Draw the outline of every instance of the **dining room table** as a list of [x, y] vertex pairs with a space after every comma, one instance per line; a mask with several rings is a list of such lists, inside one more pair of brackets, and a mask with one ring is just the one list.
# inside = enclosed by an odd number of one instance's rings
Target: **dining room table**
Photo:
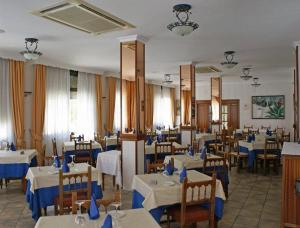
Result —
[[29, 168], [37, 165], [37, 151], [34, 149], [22, 149], [14, 151], [10, 150], [0, 150], [0, 178], [21, 178], [25, 177]]
[[[109, 150], [111, 151], [106, 151], [98, 154], [96, 166], [96, 170], [97, 169], [102, 173], [102, 177], [104, 173], [105, 174], [112, 175], [114, 178], [115, 183], [121, 187], [122, 185], [121, 165], [121, 151], [117, 150]], [[102, 178], [102, 186], [104, 190], [104, 178]]]
[[272, 140], [276, 140], [276, 134], [268, 135], [261, 133], [263, 134], [256, 134], [255, 136], [255, 140], [252, 140], [251, 142], [247, 140], [239, 140], [239, 148], [240, 152], [244, 152], [248, 153], [248, 168], [250, 171], [254, 171], [255, 163], [257, 155], [260, 154], [264, 153], [265, 145], [265, 140], [268, 139]]
[[203, 145], [204, 146], [208, 147], [209, 144], [214, 143], [217, 141], [216, 138], [216, 134], [210, 133], [196, 133], [195, 135], [195, 139], [200, 142], [199, 143], [200, 149]]
[[[179, 180], [179, 173], [174, 174], [169, 176], [162, 173], [155, 173], [151, 174], [135, 175], [133, 179], [132, 186], [133, 193], [132, 200], [132, 209], [141, 208], [145, 208], [152, 215], [155, 220], [159, 223], [164, 212], [166, 208], [176, 204], [180, 203], [182, 199], [182, 185]], [[220, 180], [216, 180], [215, 207], [215, 215], [218, 221], [222, 218], [223, 214], [224, 201], [226, 200], [225, 194]], [[187, 170], [187, 175], [188, 181], [194, 182], [211, 180], [212, 177], [202, 173], [195, 170]]]
[[[69, 163], [71, 160], [70, 155], [75, 155], [75, 141], [65, 141], [67, 142], [63, 142], [63, 147], [64, 159], [65, 157], [68, 161]], [[96, 160], [98, 155], [103, 149], [101, 145], [101, 144], [96, 141], [92, 141], [92, 158], [95, 162]], [[89, 143], [89, 141], [81, 141], [84, 142]]]
[[[97, 228], [101, 227], [107, 215], [103, 212], [100, 212], [100, 218], [93, 220], [89, 219], [88, 214], [84, 214], [80, 215], [84, 218], [83, 224], [79, 224], [75, 223], [76, 215], [49, 216], [40, 217], [35, 226], [35, 228], [71, 228], [78, 227]], [[136, 209], [120, 210], [120, 215], [117, 223], [116, 221], [115, 214], [112, 214], [112, 219], [113, 227], [117, 227], [116, 224], [118, 224], [118, 227], [127, 228], [160, 228], [159, 224], [154, 220], [147, 210], [140, 208], [141, 209]], [[110, 215], [111, 211], [108, 212]]]
[[[26, 177], [27, 183], [26, 196], [26, 200], [29, 204], [29, 208], [32, 212], [32, 218], [36, 220], [41, 216], [41, 209], [49, 206], [53, 206], [55, 198], [59, 195], [59, 168], [52, 166], [44, 166], [40, 167], [29, 167]], [[101, 186], [102, 182], [101, 173], [97, 168], [92, 167], [92, 192], [95, 196], [95, 197], [100, 199], [103, 195]], [[70, 172], [68, 173], [73, 174], [87, 172], [88, 168], [90, 165], [86, 163], [73, 163], [75, 165], [69, 164]], [[71, 183], [71, 187], [74, 189], [82, 188], [81, 184]], [[69, 185], [67, 178], [63, 185]], [[85, 182], [85, 180], [82, 181]]]

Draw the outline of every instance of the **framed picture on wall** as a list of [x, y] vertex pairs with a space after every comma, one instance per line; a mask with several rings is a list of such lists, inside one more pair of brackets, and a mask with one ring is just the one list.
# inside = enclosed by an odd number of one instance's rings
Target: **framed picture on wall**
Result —
[[285, 117], [285, 99], [284, 95], [273, 95], [271, 96], [252, 96], [252, 119], [284, 119]]

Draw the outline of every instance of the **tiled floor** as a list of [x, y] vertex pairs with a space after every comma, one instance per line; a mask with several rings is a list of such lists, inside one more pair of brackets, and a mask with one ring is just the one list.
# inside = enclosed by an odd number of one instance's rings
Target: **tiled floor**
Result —
[[[235, 227], [249, 228], [253, 227], [272, 228], [279, 227], [280, 220], [281, 176], [256, 174], [249, 173], [245, 171], [237, 173], [234, 168], [230, 174], [229, 194], [229, 198], [225, 204], [223, 219], [219, 223], [219, 227], [224, 228], [230, 227], [237, 228]], [[30, 228], [34, 227], [35, 223], [31, 217], [31, 213], [25, 200], [25, 196], [21, 192], [20, 181], [14, 181], [9, 184], [8, 189], [4, 189], [0, 190], [0, 228], [20, 227], [25, 228]], [[122, 195], [123, 207], [124, 209], [131, 208], [131, 192], [127, 192], [123, 191]], [[106, 184], [107, 188], [104, 193], [104, 197], [109, 197], [112, 192], [111, 188], [112, 184], [111, 177], [106, 177]], [[207, 224], [198, 224], [198, 227], [207, 227]], [[49, 215], [53, 214], [53, 209], [49, 207]], [[173, 227], [177, 227], [174, 223]]]

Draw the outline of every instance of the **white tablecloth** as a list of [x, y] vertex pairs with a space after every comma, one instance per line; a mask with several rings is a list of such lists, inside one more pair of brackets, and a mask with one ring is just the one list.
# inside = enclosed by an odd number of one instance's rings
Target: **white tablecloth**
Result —
[[118, 141], [117, 136], [111, 136], [109, 137], [105, 136], [104, 138], [106, 145], [106, 146], [117, 145], [118, 143]]
[[216, 134], [204, 133], [198, 133], [200, 134], [196, 134], [195, 138], [196, 138], [197, 141], [198, 139], [200, 144], [199, 145], [200, 147], [204, 146], [206, 141], [216, 140]]
[[299, 144], [296, 142], [284, 142], [282, 151], [282, 155], [293, 155], [300, 156], [300, 144]]
[[[37, 153], [35, 149], [25, 150], [26, 149], [22, 150], [12, 151], [0, 150], [0, 164], [19, 164], [23, 163], [30, 164], [32, 159], [37, 155]], [[21, 154], [21, 151], [24, 151], [24, 154]]]
[[[73, 141], [67, 141], [69, 142], [64, 142], [63, 145], [63, 151], [74, 151], [75, 149], [75, 142]], [[98, 142], [94, 141], [92, 143], [92, 149], [99, 149], [99, 147], [102, 151], [102, 148], [100, 144]]]
[[122, 180], [121, 173], [121, 151], [113, 150], [105, 152], [103, 152], [98, 154], [96, 168], [102, 173], [108, 174], [111, 175], [116, 176], [116, 182], [120, 187], [121, 185], [121, 178]]
[[[45, 166], [43, 167], [30, 167], [27, 173], [26, 178], [28, 181], [29, 179], [31, 184], [30, 191], [34, 192], [36, 189], [50, 187], [59, 185], [59, 178], [58, 169], [55, 168], [51, 166]], [[75, 163], [75, 167], [70, 167], [70, 173], [74, 173], [87, 172], [89, 164], [85, 163]], [[99, 186], [102, 182], [101, 173], [100, 171], [93, 167], [92, 168], [92, 181], [97, 181]], [[68, 182], [64, 183], [67, 184]]]
[[[150, 213], [143, 208], [139, 209], [123, 210], [125, 216], [119, 220], [119, 226], [123, 228], [160, 228], [160, 227], [153, 218]], [[40, 217], [38, 221], [35, 226], [35, 228], [67, 228], [82, 227], [82, 226], [75, 224], [75, 219], [76, 215], [65, 215], [61, 216], [46, 216]], [[92, 228], [100, 228], [105, 218], [106, 214], [102, 211], [100, 211], [100, 218], [96, 220], [90, 220], [87, 214], [84, 215], [86, 219], [85, 220], [84, 227]]]
[[[143, 175], [135, 175], [133, 179], [132, 188], [140, 193], [145, 199], [143, 202], [143, 206], [146, 210], [150, 211], [152, 209], [160, 207], [160, 206], [176, 204], [181, 202], [182, 195], [181, 190], [182, 186], [179, 181], [179, 175], [166, 176], [162, 174], [147, 174]], [[202, 173], [198, 172], [194, 170], [188, 170], [187, 175], [188, 181], [194, 182], [201, 181], [210, 180], [211, 177]], [[217, 179], [216, 188], [216, 197], [222, 198], [224, 200], [226, 199], [221, 182]], [[166, 181], [174, 181], [176, 185], [172, 186], [166, 185]], [[158, 184], [153, 184], [151, 183], [156, 180]], [[209, 194], [209, 191], [206, 192]]]
[[[195, 156], [193, 157], [186, 155], [180, 155], [166, 156], [164, 162], [166, 164], [167, 164], [173, 156], [174, 160], [174, 167], [180, 170], [184, 167], [186, 167], [186, 169], [190, 169], [203, 168], [204, 160], [203, 161], [200, 157], [200, 154], [195, 154]], [[210, 154], [209, 158], [220, 158], [220, 156], [215, 156], [217, 155]]]
[[[155, 141], [150, 145], [145, 144], [145, 154], [155, 154]], [[184, 148], [184, 146], [181, 146], [183, 145], [176, 143], [178, 142], [173, 142], [172, 145], [176, 148]], [[168, 142], [162, 142], [159, 144], [168, 144]]]
[[263, 150], [265, 146], [265, 141], [263, 140], [257, 140], [253, 142], [253, 141], [250, 143], [246, 142], [248, 141], [243, 140], [239, 140], [239, 146], [240, 146], [248, 148], [248, 151], [259, 150]]

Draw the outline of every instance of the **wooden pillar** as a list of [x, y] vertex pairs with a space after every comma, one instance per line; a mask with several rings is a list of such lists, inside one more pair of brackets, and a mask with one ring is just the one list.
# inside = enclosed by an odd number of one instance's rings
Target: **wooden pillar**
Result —
[[196, 126], [195, 125], [196, 120], [195, 115], [195, 66], [192, 64], [188, 64], [186, 65], [180, 65], [180, 91], [181, 113], [181, 118], [180, 116], [181, 124], [180, 123], [181, 131], [181, 144], [185, 146], [190, 145], [192, 145], [192, 139], [194, 138]]
[[120, 39], [120, 55], [121, 93], [121, 129], [122, 151], [122, 169], [123, 185], [124, 189], [131, 190], [132, 179], [135, 174], [144, 174], [145, 148], [145, 73], [145, 45], [142, 37], [136, 35], [136, 36], [125, 37]]
[[222, 99], [222, 79], [219, 77], [214, 77], [212, 78], [211, 79], [211, 126], [212, 132], [221, 130], [222, 122], [222, 103], [221, 105]]

